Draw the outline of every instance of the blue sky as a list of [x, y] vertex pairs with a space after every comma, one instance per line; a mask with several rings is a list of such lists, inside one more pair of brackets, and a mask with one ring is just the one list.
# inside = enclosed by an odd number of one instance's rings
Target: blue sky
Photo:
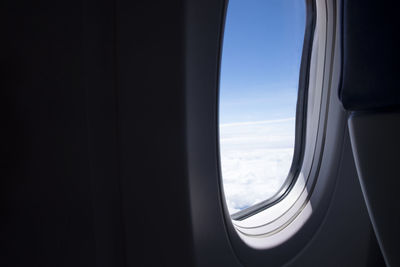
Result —
[[266, 120], [294, 117], [297, 97], [297, 90], [305, 24], [305, 0], [229, 0], [225, 29], [222, 58], [220, 88], [220, 123], [225, 123]]

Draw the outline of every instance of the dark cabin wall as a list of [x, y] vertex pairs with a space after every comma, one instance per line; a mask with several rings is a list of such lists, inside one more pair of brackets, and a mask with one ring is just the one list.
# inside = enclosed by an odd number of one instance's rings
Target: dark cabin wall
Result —
[[116, 32], [117, 56], [116, 70], [118, 93], [118, 130], [121, 180], [123, 201], [127, 266], [136, 266], [140, 263], [153, 266], [173, 265], [178, 266], [190, 266], [194, 264], [193, 258], [188, 186], [187, 181], [185, 110], [184, 31], [184, 1], [145, 1], [141, 2], [125, 0], [117, 2]]
[[192, 248], [185, 165], [185, 139], [183, 75], [183, 5], [182, 1], [77, 1], [7, 1], [1, 1], [1, 125], [1, 179], [0, 266], [161, 266], [166, 263], [187, 266], [192, 265]]
[[1, 57], [2, 74], [1, 81], [2, 160], [1, 187], [1, 247], [0, 266], [94, 266], [95, 254], [95, 244], [93, 212], [93, 189], [90, 178], [88, 140], [87, 107], [83, 73], [84, 69], [82, 27], [83, 8], [79, 2], [67, 1], [62, 2], [48, 1], [39, 2], [25, 1], [2, 1], [1, 30], [2, 34]]

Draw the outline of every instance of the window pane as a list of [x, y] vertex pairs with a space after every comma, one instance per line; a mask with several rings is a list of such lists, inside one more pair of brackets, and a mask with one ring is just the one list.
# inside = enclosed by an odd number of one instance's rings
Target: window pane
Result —
[[230, 0], [227, 13], [222, 56], [220, 91], [220, 148], [222, 175], [227, 204], [231, 214], [266, 200], [276, 194], [285, 182], [291, 166], [294, 148], [295, 122], [299, 75], [305, 26], [305, 0]]

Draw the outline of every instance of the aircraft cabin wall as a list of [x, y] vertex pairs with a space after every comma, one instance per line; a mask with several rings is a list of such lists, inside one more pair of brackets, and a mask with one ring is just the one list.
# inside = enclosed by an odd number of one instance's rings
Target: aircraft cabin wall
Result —
[[[218, 165], [217, 120], [218, 83], [223, 26], [227, 2], [223, 0], [132, 1], [124, 0], [15, 1], [3, 0], [0, 5], [1, 59], [0, 119], [1, 123], [0, 266], [208, 266], [385, 266], [370, 220], [358, 179], [347, 122], [348, 113], [339, 100], [340, 62], [352, 69], [339, 53], [333, 53], [335, 89], [325, 94], [328, 100], [326, 150], [320, 167], [321, 182], [313, 194], [313, 215], [289, 241], [270, 249], [256, 250], [243, 243], [236, 233], [222, 197]], [[329, 6], [344, 8], [344, 15], [354, 11], [347, 0], [340, 2], [328, 0]], [[331, 49], [343, 49], [340, 44]], [[354, 20], [352, 26], [361, 22]]]

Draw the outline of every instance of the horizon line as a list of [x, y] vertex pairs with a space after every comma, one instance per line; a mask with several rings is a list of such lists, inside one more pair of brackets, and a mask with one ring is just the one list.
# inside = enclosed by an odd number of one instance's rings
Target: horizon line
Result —
[[225, 127], [234, 126], [247, 125], [262, 124], [266, 124], [284, 122], [294, 120], [295, 120], [295, 117], [291, 117], [289, 118], [280, 119], [270, 120], [254, 121], [240, 122], [228, 123], [220, 124], [219, 127]]

